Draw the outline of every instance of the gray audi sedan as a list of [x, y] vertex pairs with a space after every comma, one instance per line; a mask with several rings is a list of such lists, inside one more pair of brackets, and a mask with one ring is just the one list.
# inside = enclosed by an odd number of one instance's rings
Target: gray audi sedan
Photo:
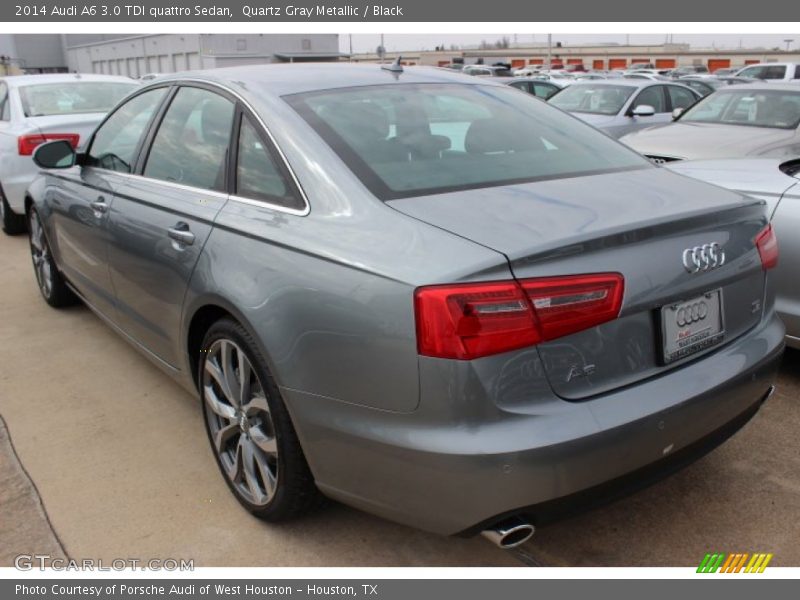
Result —
[[702, 97], [700, 93], [684, 85], [667, 80], [663, 81], [655, 81], [647, 79], [615, 79], [606, 81], [582, 81], [574, 83], [548, 100], [552, 105], [572, 113], [577, 117], [615, 138], [656, 125], [669, 123], [672, 119], [672, 112], [677, 109], [684, 109], [690, 107]]
[[212, 452], [231, 491], [246, 509], [270, 522], [297, 516], [326, 496], [396, 521], [443, 534], [484, 533], [503, 548], [523, 542], [540, 523], [624, 489], [643, 485], [707, 452], [746, 423], [770, 394], [784, 343], [784, 328], [775, 313], [769, 279], [779, 253], [763, 202], [666, 171], [568, 114], [490, 79], [470, 78], [443, 70], [342, 64], [243, 67], [170, 76], [138, 89], [111, 112], [79, 155], [59, 140], [39, 146], [34, 158], [45, 171], [30, 189], [26, 203], [34, 268], [42, 296], [55, 307], [80, 299], [163, 370], [200, 396]]

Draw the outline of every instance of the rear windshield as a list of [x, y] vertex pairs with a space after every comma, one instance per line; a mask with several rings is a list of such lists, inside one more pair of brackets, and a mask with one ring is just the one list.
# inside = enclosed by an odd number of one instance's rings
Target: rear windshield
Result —
[[118, 101], [138, 85], [134, 81], [130, 83], [120, 82], [84, 82], [76, 81], [55, 83], [26, 85], [19, 88], [19, 92], [25, 116], [30, 117], [84, 113], [106, 112], [116, 105]]
[[316, 131], [375, 195], [384, 200], [467, 189], [637, 168], [649, 168], [645, 159], [582, 122], [549, 106], [532, 96], [504, 86], [456, 84], [402, 84], [341, 89], [286, 96], [286, 100]]
[[800, 91], [729, 89], [731, 90], [720, 90], [700, 101], [685, 112], [681, 118], [681, 122], [694, 122], [715, 123], [789, 129], [796, 128], [800, 122]]
[[579, 85], [571, 86], [560, 93], [549, 102], [565, 111], [607, 115], [617, 115], [636, 88], [629, 85], [601, 85], [585, 83]]

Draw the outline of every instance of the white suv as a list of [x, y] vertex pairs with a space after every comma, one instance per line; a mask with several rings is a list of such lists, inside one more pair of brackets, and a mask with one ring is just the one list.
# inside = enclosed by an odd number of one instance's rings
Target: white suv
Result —
[[787, 83], [796, 83], [800, 84], [800, 64], [796, 63], [759, 63], [761, 64], [749, 65], [739, 70], [736, 74], [737, 77], [743, 77], [761, 79], [768, 82]]
[[128, 77], [104, 75], [44, 74], [0, 77], [0, 224], [7, 235], [25, 231], [24, 202], [26, 190], [40, 169], [32, 161], [33, 150], [42, 143], [56, 139], [67, 139], [76, 147], [85, 140], [105, 115], [118, 101], [139, 84]]

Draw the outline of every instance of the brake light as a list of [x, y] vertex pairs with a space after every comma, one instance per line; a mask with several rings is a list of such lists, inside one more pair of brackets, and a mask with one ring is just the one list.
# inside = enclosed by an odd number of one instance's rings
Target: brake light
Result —
[[468, 360], [530, 346], [577, 332], [617, 318], [621, 307], [624, 285], [623, 276], [616, 273], [541, 278], [516, 281], [429, 286], [418, 288], [415, 293], [415, 309], [418, 351], [421, 355]]
[[758, 250], [762, 264], [763, 270], [768, 270], [777, 266], [779, 257], [778, 242], [771, 224], [760, 231], [755, 240], [755, 244]]
[[23, 135], [18, 137], [18, 154], [22, 156], [27, 156], [32, 155], [35, 149], [40, 145], [46, 142], [65, 139], [69, 141], [73, 148], [77, 148], [80, 138], [79, 134], [65, 133], [47, 133], [43, 134], [31, 134]]

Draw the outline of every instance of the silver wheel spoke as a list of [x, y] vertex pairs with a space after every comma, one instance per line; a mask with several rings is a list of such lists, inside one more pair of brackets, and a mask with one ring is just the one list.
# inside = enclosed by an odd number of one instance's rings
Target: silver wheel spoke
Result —
[[250, 401], [251, 385], [251, 366], [249, 361], [243, 353], [239, 350], [238, 354], [239, 364], [239, 385], [238, 389], [239, 395], [239, 406], [244, 406]]
[[241, 435], [237, 422], [234, 421], [220, 428], [214, 436], [214, 443], [218, 452], [222, 453], [226, 448], [229, 441], [236, 435]]
[[265, 396], [261, 394], [252, 397], [243, 407], [247, 415], [251, 416], [259, 413], [260, 412], [269, 414], [270, 410]]
[[220, 362], [222, 373], [226, 386], [226, 394], [233, 405], [238, 408], [240, 405], [239, 401], [240, 385], [237, 379], [233, 363], [234, 357], [238, 358], [239, 352], [235, 345], [227, 341], [223, 341], [221, 348], [220, 358]]
[[241, 477], [242, 472], [241, 470], [242, 460], [243, 436], [240, 436], [239, 441], [238, 441], [232, 463], [227, 470], [228, 476], [233, 483], [238, 482]]
[[262, 503], [265, 499], [265, 494], [259, 484], [256, 473], [256, 457], [257, 451], [251, 441], [244, 441], [242, 450], [243, 466], [243, 471], [246, 484], [256, 503]]
[[277, 454], [277, 446], [275, 436], [269, 436], [261, 430], [261, 426], [255, 427], [250, 430], [250, 436], [254, 444], [267, 455], [276, 456]]
[[209, 408], [217, 415], [223, 418], [230, 420], [234, 419], [236, 415], [236, 411], [235, 408], [222, 402], [216, 395], [211, 385], [204, 386], [204, 397]]
[[218, 363], [217, 364], [218, 357], [212, 356], [205, 361], [205, 370], [215, 380], [223, 394], [230, 401], [232, 397], [232, 394], [227, 381]]

